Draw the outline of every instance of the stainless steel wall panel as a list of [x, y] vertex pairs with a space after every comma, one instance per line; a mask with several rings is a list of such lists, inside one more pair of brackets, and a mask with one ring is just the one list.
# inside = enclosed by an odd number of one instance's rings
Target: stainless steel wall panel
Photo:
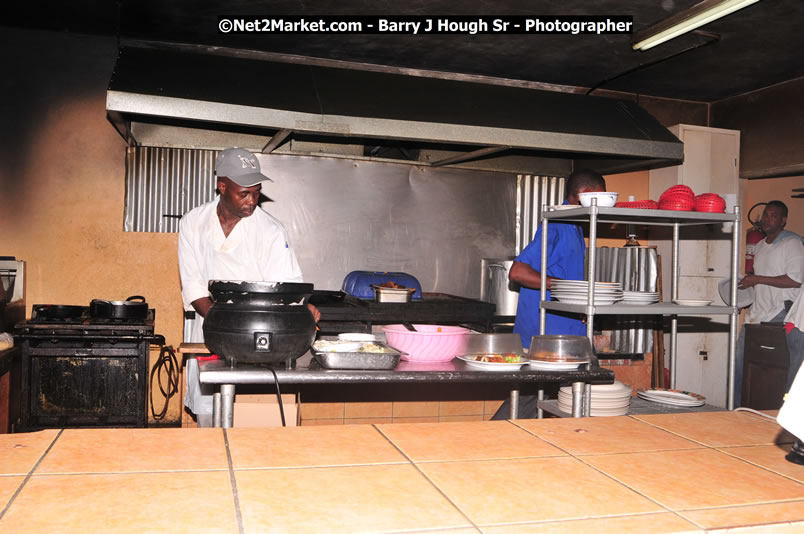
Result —
[[126, 177], [126, 192], [124, 226], [124, 231], [161, 232], [177, 232], [179, 217], [188, 210], [213, 198], [215, 186], [214, 175], [214, 163], [217, 152], [208, 150], [178, 149], [147, 147], [129, 147], [127, 154]]
[[532, 240], [540, 223], [542, 209], [543, 205], [555, 205], [560, 204], [564, 201], [566, 179], [562, 177], [554, 177], [530, 175], [517, 175], [516, 234], [516, 247], [515, 254], [519, 254]]
[[[515, 248], [516, 176], [508, 173], [427, 167], [335, 158], [258, 154], [263, 172], [275, 181], [263, 183], [263, 193], [267, 199], [261, 206], [282, 221], [297, 254], [305, 279], [321, 289], [339, 289], [346, 274], [353, 270], [402, 271], [417, 276], [425, 291], [449, 293], [474, 298], [479, 298], [480, 263], [483, 257], [511, 256]], [[131, 231], [170, 232], [178, 230], [178, 219], [163, 215], [179, 215], [215, 197], [214, 162], [217, 151], [133, 147], [128, 152], [125, 229]]]

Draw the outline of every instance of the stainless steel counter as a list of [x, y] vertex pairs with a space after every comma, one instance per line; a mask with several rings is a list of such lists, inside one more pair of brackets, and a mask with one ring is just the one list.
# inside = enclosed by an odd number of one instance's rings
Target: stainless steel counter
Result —
[[410, 383], [458, 382], [463, 383], [511, 383], [511, 419], [516, 419], [520, 383], [573, 383], [575, 416], [581, 416], [586, 384], [596, 383], [612, 383], [614, 379], [613, 371], [597, 367], [570, 371], [551, 371], [531, 370], [527, 365], [518, 371], [489, 371], [474, 369], [457, 359], [443, 363], [401, 362], [394, 370], [334, 370], [321, 368], [308, 353], [297, 359], [295, 369], [270, 369], [265, 367], [241, 365], [230, 367], [222, 360], [205, 361], [199, 365], [201, 383], [221, 386], [215, 398], [213, 419], [225, 428], [231, 427], [232, 423], [235, 384], [273, 384], [276, 378], [279, 384]]

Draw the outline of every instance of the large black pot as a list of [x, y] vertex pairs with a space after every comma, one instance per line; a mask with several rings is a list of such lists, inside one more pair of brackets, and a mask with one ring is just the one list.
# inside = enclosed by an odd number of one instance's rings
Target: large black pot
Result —
[[213, 303], [206, 316], [203, 327], [205, 343], [212, 352], [224, 357], [231, 364], [238, 362], [262, 364], [276, 363], [295, 359], [307, 352], [315, 337], [316, 329], [315, 321], [306, 304], [313, 292], [313, 285], [300, 283], [246, 282], [212, 281], [208, 284]]

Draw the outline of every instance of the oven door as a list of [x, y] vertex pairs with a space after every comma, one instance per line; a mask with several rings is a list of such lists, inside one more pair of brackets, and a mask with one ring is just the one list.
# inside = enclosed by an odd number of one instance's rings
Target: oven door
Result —
[[22, 347], [22, 374], [23, 404], [21, 411], [23, 429], [82, 427], [145, 427], [147, 423], [146, 398], [148, 342], [100, 343], [84, 344], [80, 347], [56, 340], [43, 341], [26, 339]]

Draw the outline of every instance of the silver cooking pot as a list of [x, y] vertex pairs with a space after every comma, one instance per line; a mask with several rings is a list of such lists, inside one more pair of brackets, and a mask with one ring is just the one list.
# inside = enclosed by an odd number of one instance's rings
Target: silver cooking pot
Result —
[[515, 316], [518, 304], [519, 290], [519, 285], [508, 281], [508, 274], [514, 262], [513, 258], [483, 258], [481, 262], [481, 289], [480, 300], [496, 304], [496, 316]]

